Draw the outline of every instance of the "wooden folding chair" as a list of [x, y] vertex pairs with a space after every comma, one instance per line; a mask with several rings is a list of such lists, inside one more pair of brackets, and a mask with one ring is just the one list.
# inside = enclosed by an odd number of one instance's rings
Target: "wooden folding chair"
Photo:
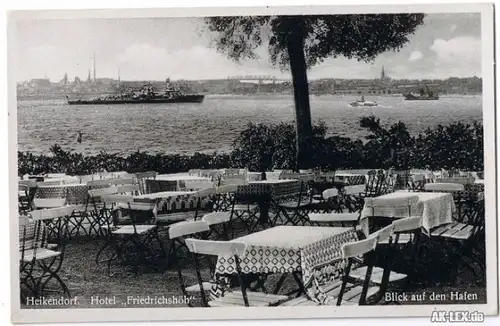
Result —
[[293, 225], [305, 224], [309, 223], [308, 215], [312, 199], [309, 195], [308, 191], [308, 187], [307, 182], [301, 181], [301, 185], [300, 190], [296, 193], [291, 195], [294, 197], [285, 202], [275, 203], [277, 211], [273, 221], [271, 225], [276, 225], [277, 221], [280, 220], [281, 224], [285, 225], [289, 223]]
[[19, 183], [18, 188], [18, 205], [19, 213], [21, 214], [25, 214], [33, 209], [33, 194], [32, 187], [31, 187], [27, 184], [25, 184]]
[[336, 188], [332, 188], [324, 191], [322, 195], [325, 200], [326, 205], [323, 209], [325, 213], [308, 213], [309, 221], [319, 225], [323, 224], [327, 224], [332, 226], [335, 224], [339, 224], [343, 227], [345, 224], [352, 225], [356, 225], [359, 221], [360, 213], [353, 213], [343, 212], [342, 207], [342, 200], [341, 196]]
[[[371, 283], [381, 286], [380, 299], [384, 299], [384, 294], [388, 287], [394, 289], [401, 288], [400, 292], [408, 288], [412, 279], [415, 274], [412, 269], [406, 271], [395, 271], [395, 263], [399, 258], [406, 257], [411, 257], [409, 262], [410, 268], [414, 268], [418, 263], [419, 242], [421, 229], [421, 217], [410, 217], [394, 221], [393, 223], [368, 236], [369, 239], [373, 238], [377, 238], [377, 258], [382, 259], [381, 266], [375, 266], [372, 272], [371, 279]], [[354, 269], [350, 276], [362, 280], [366, 274], [366, 266]], [[388, 304], [394, 302], [384, 302]], [[411, 244], [411, 248], [407, 247]], [[401, 251], [401, 255], [397, 254]], [[411, 239], [409, 242], [407, 238]]]
[[[464, 263], [464, 267], [472, 271], [475, 276], [476, 281], [481, 280], [481, 276], [485, 275], [486, 264], [485, 259], [485, 212], [484, 200], [477, 200], [474, 204], [474, 209], [467, 217], [467, 219], [460, 221], [454, 221], [451, 223], [434, 228], [431, 232], [431, 240], [436, 240], [440, 242], [440, 247], [446, 250], [451, 258], [451, 267], [455, 263]], [[456, 279], [458, 269], [453, 267], [452, 277]], [[473, 268], [476, 263], [480, 269], [480, 274]]]
[[[327, 295], [326, 305], [360, 305], [375, 304], [379, 302], [380, 298], [379, 293], [385, 291], [379, 286], [374, 286], [371, 280], [375, 255], [375, 250], [378, 238], [374, 237], [345, 244], [342, 247], [342, 258], [345, 263], [344, 269], [342, 273], [341, 280], [336, 280], [321, 286], [321, 291]], [[358, 273], [351, 275], [354, 272], [360, 272], [359, 268], [365, 268], [361, 278]], [[331, 263], [336, 263], [336, 260]]]
[[[183, 274], [182, 269], [183, 262], [181, 259], [181, 255], [180, 251], [183, 249], [187, 249], [187, 254], [192, 255], [186, 245], [185, 240], [187, 237], [199, 239], [206, 239], [210, 230], [209, 225], [203, 221], [186, 221], [176, 223], [170, 226], [169, 231], [170, 246], [169, 253], [169, 257], [172, 257], [171, 262], [175, 264], [182, 293], [186, 296], [189, 297], [196, 293], [201, 294], [202, 289], [197, 282], [192, 285], [186, 285], [186, 279]], [[215, 284], [215, 282], [203, 282], [203, 291], [210, 291]], [[215, 271], [215, 262], [209, 262], [209, 271], [210, 275], [214, 275]], [[193, 307], [193, 302], [189, 301], [188, 306]]]
[[[246, 246], [244, 243], [232, 242], [215, 241], [191, 239], [186, 239], [185, 242], [191, 253], [193, 253], [193, 260], [195, 265], [197, 277], [201, 295], [202, 305], [206, 307], [248, 307], [255, 306], [259, 307], [268, 306], [275, 306], [289, 298], [287, 296], [261, 293], [247, 290], [246, 281], [241, 270], [240, 261], [246, 250]], [[204, 284], [206, 285], [201, 275], [200, 266], [198, 255], [221, 256], [232, 257], [235, 261], [238, 278], [240, 287], [240, 291], [235, 290], [225, 293], [223, 296], [209, 300], [206, 295]]]
[[[109, 244], [115, 251], [108, 260], [108, 275], [112, 276], [115, 274], [110, 272], [111, 262], [116, 260], [120, 263], [124, 263], [128, 243], [131, 244], [139, 254], [142, 262], [146, 262], [146, 253], [153, 257], [153, 251], [150, 245], [154, 239], [159, 243], [163, 255], [166, 255], [163, 244], [159, 236], [156, 221], [156, 216], [158, 209], [159, 200], [155, 200], [150, 202], [134, 202], [132, 196], [119, 195], [113, 199], [113, 195], [107, 195], [104, 200], [117, 202], [115, 209], [117, 210], [118, 218], [114, 220], [114, 224], [111, 224], [108, 219], [109, 239]], [[134, 270], [137, 275], [139, 264], [134, 261]], [[120, 225], [120, 220], [125, 220], [128, 222]], [[123, 212], [127, 213], [127, 217], [124, 217]]]
[[[64, 208], [65, 209], [45, 210], [43, 216], [34, 210], [33, 214], [35, 218], [23, 217], [19, 217], [20, 265], [20, 277], [21, 285], [25, 286], [35, 297], [43, 296], [44, 292], [51, 290], [46, 288], [51, 280], [55, 280], [57, 285], [67, 297], [70, 297], [69, 289], [63, 280], [59, 277], [59, 272], [63, 263], [65, 247], [65, 241], [67, 230], [67, 215], [71, 214], [70, 209]], [[57, 243], [49, 246], [48, 240], [47, 231], [43, 222], [44, 219], [61, 219], [59, 231], [57, 235]]]
[[367, 182], [366, 187], [365, 197], [375, 197], [379, 196], [383, 194], [383, 191], [386, 180], [386, 176], [383, 170], [380, 170], [376, 172], [372, 171], [369, 172], [369, 177]]
[[148, 189], [146, 187], [146, 180], [155, 180], [158, 173], [153, 171], [146, 171], [148, 172], [144, 172], [136, 173], [135, 176], [138, 182], [140, 187], [140, 193], [145, 194], [149, 193]]

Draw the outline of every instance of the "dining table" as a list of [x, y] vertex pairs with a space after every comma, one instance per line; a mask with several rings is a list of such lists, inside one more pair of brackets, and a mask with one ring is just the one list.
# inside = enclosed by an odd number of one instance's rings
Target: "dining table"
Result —
[[269, 180], [251, 181], [244, 185], [239, 185], [237, 188], [236, 195], [248, 201], [254, 201], [258, 203], [260, 216], [259, 219], [259, 223], [263, 225], [270, 223], [269, 214], [269, 210], [272, 205], [283, 201], [301, 192], [301, 183], [299, 180], [291, 179], [284, 179], [282, 180]]
[[72, 183], [74, 184], [67, 184], [45, 185], [38, 185], [35, 192], [34, 198], [65, 198], [67, 204], [78, 205], [87, 203], [88, 197], [88, 192], [89, 188], [87, 184]]
[[[245, 243], [246, 247], [245, 253], [240, 259], [241, 273], [248, 275], [259, 275], [282, 274], [275, 287], [271, 292], [278, 294], [287, 276], [292, 275], [299, 288], [299, 292], [304, 292], [314, 301], [320, 303], [324, 301], [326, 294], [322, 292], [320, 285], [340, 278], [342, 271], [342, 258], [341, 248], [343, 244], [359, 240], [355, 229], [347, 227], [292, 226], [276, 226], [268, 229], [250, 234], [231, 240], [231, 242]], [[223, 279], [222, 283], [228, 285], [229, 281], [223, 278], [237, 273], [236, 264], [234, 256], [218, 256], [215, 271], [216, 277], [219, 281]], [[324, 267], [329, 264], [329, 268]]]
[[169, 220], [168, 214], [181, 213], [190, 213], [198, 211], [200, 209], [208, 208], [208, 204], [212, 201], [210, 197], [203, 197], [199, 198], [195, 196], [196, 192], [194, 191], [164, 191], [160, 192], [138, 195], [133, 197], [134, 202], [149, 202], [157, 200], [158, 202], [158, 222], [162, 222], [162, 219]]
[[451, 223], [453, 219], [453, 215], [456, 211], [455, 203], [451, 193], [437, 192], [419, 192], [397, 191], [395, 192], [371, 198], [365, 198], [364, 206], [361, 213], [360, 220], [360, 225], [367, 236], [369, 233], [369, 222], [370, 218], [375, 216], [391, 218], [402, 218], [418, 216], [422, 217], [422, 227], [425, 233], [429, 235], [431, 229], [441, 225]]
[[188, 173], [178, 173], [174, 174], [164, 174], [156, 176], [155, 180], [162, 181], [173, 182], [177, 183], [177, 190], [197, 190], [202, 189], [209, 188], [214, 186], [214, 182], [208, 177], [202, 177], [195, 175], [191, 175]]

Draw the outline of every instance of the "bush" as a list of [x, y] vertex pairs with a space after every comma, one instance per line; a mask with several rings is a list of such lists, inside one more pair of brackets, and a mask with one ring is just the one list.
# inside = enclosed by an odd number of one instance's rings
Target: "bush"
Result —
[[[426, 130], [414, 138], [410, 135], [404, 123], [399, 122], [385, 129], [378, 119], [372, 116], [360, 119], [360, 126], [370, 132], [365, 142], [342, 137], [326, 137], [327, 129], [323, 123], [313, 127], [311, 166], [324, 170], [367, 168], [400, 169], [416, 168], [473, 170], [480, 171], [484, 170], [483, 127], [481, 123], [465, 124], [461, 122]], [[124, 157], [103, 152], [93, 156], [88, 156], [63, 150], [59, 145], [52, 146], [49, 155], [33, 155], [32, 153], [18, 152], [18, 175], [63, 172], [72, 175], [90, 174], [100, 171], [125, 171], [132, 173], [147, 171], [156, 171], [160, 173], [174, 173], [195, 169], [244, 168], [254, 171], [266, 171], [274, 169], [292, 169], [295, 165], [295, 125], [282, 123], [274, 125], [250, 124], [240, 134], [233, 143], [233, 151], [228, 154], [208, 154], [196, 153], [192, 155], [152, 155], [145, 152], [136, 152]]]

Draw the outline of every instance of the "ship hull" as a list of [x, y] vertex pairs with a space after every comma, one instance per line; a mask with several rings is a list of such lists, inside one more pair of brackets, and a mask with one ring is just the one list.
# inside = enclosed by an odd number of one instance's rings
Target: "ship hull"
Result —
[[405, 100], [412, 101], [418, 101], [435, 100], [439, 100], [439, 96], [419, 96], [409, 95], [405, 95]]
[[173, 98], [143, 98], [133, 99], [134, 98], [127, 99], [104, 99], [82, 100], [68, 100], [68, 105], [90, 105], [113, 104], [147, 104], [154, 103], [158, 104], [165, 103], [202, 103], [204, 99], [204, 95], [184, 95]]

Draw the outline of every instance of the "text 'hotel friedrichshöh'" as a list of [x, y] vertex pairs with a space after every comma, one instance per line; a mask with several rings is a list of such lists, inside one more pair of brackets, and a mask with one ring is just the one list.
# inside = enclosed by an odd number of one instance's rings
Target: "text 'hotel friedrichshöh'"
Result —
[[[115, 296], [109, 296], [105, 297], [101, 296], [90, 296], [90, 305], [93, 305], [101, 307], [106, 306], [114, 306], [119, 305], [123, 306], [132, 305], [149, 305], [154, 306], [163, 305], [167, 306], [172, 305], [186, 305], [195, 300], [195, 297], [181, 296], [127, 296], [124, 298], [118, 298]], [[40, 297], [39, 298], [31, 297], [27, 299], [27, 306], [76, 306], [81, 305], [80, 298], [76, 297], [70, 299], [63, 297], [56, 298]]]

